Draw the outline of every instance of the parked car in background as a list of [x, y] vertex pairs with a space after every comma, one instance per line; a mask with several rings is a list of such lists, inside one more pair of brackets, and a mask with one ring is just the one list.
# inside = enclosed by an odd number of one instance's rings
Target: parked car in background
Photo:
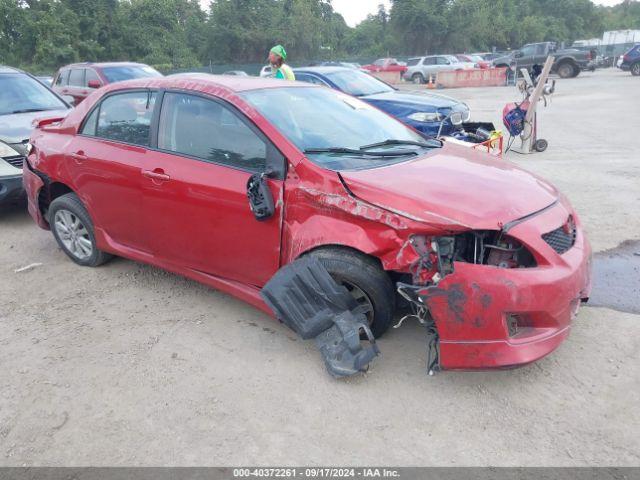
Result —
[[32, 121], [44, 114], [59, 116], [64, 116], [70, 108], [68, 104], [48, 87], [44, 85], [34, 77], [20, 70], [0, 65], [0, 204], [20, 197], [23, 193], [22, 176], [23, 160], [27, 153], [27, 142], [32, 129]]
[[477, 66], [472, 62], [462, 62], [452, 55], [433, 55], [431, 56], [417, 57], [409, 59], [407, 63], [408, 68], [404, 75], [404, 79], [417, 84], [426, 83], [428, 79], [436, 76], [438, 72], [471, 69]]
[[481, 56], [470, 54], [457, 54], [453, 56], [455, 56], [459, 61], [469, 63], [473, 63], [476, 68], [481, 68], [483, 69], [491, 67], [491, 62], [484, 60]]
[[51, 88], [53, 84], [53, 77], [49, 76], [36, 76], [35, 78], [46, 86]]
[[394, 58], [382, 58], [377, 60], [371, 64], [362, 66], [361, 68], [368, 71], [373, 72], [399, 72], [402, 74], [407, 71], [407, 66], [403, 63]]
[[[378, 337], [393, 323], [398, 288], [422, 310], [429, 309], [438, 364], [443, 369], [509, 368], [533, 362], [555, 350], [569, 334], [572, 319], [580, 303], [589, 297], [591, 251], [577, 213], [562, 194], [547, 182], [506, 161], [458, 145], [431, 140], [361, 100], [334, 90], [297, 82], [230, 76], [189, 75], [137, 80], [108, 86], [75, 109], [58, 125], [41, 124], [30, 138], [32, 149], [23, 169], [30, 214], [41, 228], [50, 229], [60, 248], [75, 264], [94, 268], [116, 255], [178, 273], [238, 297], [271, 314], [260, 290], [280, 269], [300, 259], [313, 259], [353, 295], [355, 307]], [[316, 294], [331, 296], [320, 281]]]
[[629, 71], [635, 76], [640, 76], [640, 44], [637, 44], [625, 53], [622, 57], [622, 61], [619, 68], [620, 68], [624, 71]]
[[73, 96], [75, 106], [83, 101], [92, 91], [105, 85], [131, 79], [139, 78], [158, 77], [163, 75], [146, 64], [127, 62], [110, 62], [108, 63], [81, 63], [68, 65], [60, 69], [54, 77], [53, 90], [60, 94]]
[[362, 69], [362, 66], [360, 64], [351, 62], [329, 61], [324, 61], [322, 62], [316, 62], [309, 64], [310, 67], [323, 66], [327, 66], [342, 67], [354, 69]]
[[266, 78], [264, 77], [269, 77], [273, 75], [272, 67], [269, 65], [263, 67], [262, 68], [259, 73], [259, 77]]
[[493, 65], [497, 67], [518, 68], [516, 69], [526, 68], [531, 72], [534, 65], [543, 65], [550, 54], [554, 57], [554, 62], [551, 71], [558, 74], [562, 78], [572, 78], [578, 76], [581, 71], [594, 68], [595, 58], [590, 50], [584, 51], [573, 49], [564, 49], [558, 50], [556, 42], [540, 42], [542, 43], [528, 44], [506, 56], [500, 57], [493, 60]]
[[329, 87], [357, 97], [397, 118], [406, 124], [429, 136], [436, 136], [442, 123], [442, 134], [447, 135], [457, 128], [447, 117], [453, 112], [460, 112], [463, 121], [468, 121], [470, 117], [470, 111], [467, 105], [450, 97], [429, 92], [412, 93], [397, 90], [367, 73], [357, 70], [340, 67], [307, 67], [294, 69], [297, 80]]
[[228, 71], [223, 73], [223, 75], [240, 76], [248, 76], [250, 75], [246, 72], [241, 70], [231, 70], [233, 71]]

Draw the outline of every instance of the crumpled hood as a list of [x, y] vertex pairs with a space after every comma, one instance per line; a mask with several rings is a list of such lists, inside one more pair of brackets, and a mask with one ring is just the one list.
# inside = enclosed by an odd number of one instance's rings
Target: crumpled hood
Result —
[[433, 111], [434, 108], [438, 109], [445, 108], [449, 109], [458, 105], [466, 107], [464, 104], [450, 97], [443, 95], [417, 92], [413, 93], [405, 93], [397, 91], [388, 92], [361, 97], [362, 100], [373, 103], [392, 103], [405, 104], [417, 110], [424, 111], [424, 107], [430, 107], [425, 111]]
[[499, 229], [505, 224], [547, 207], [558, 199], [558, 192], [553, 186], [540, 178], [506, 161], [495, 159], [487, 154], [464, 147], [444, 143], [443, 147], [417, 159], [385, 167], [358, 171], [341, 171], [340, 174], [353, 194], [363, 200], [414, 220], [445, 226], [457, 225], [475, 229]]
[[50, 110], [17, 114], [4, 115], [0, 116], [0, 141], [11, 144], [18, 144], [29, 138], [32, 130], [33, 130], [32, 123], [34, 119], [40, 118], [60, 116], [66, 116], [70, 110]]

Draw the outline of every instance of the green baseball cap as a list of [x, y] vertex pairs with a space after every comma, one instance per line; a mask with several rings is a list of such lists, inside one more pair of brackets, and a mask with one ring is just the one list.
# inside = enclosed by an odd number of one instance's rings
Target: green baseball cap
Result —
[[276, 45], [269, 51], [279, 56], [284, 60], [286, 60], [287, 54], [285, 48], [281, 45]]

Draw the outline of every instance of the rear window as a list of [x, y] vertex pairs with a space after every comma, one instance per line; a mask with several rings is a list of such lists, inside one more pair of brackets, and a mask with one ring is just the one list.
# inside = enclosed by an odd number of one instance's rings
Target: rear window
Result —
[[109, 83], [113, 83], [137, 78], [158, 77], [162, 76], [160, 73], [151, 67], [144, 65], [132, 65], [130, 66], [125, 66], [103, 67], [102, 72], [107, 79]]
[[413, 66], [418, 65], [419, 61], [420, 63], [420, 58], [415, 58], [413, 59], [409, 59], [407, 63], [407, 66]]

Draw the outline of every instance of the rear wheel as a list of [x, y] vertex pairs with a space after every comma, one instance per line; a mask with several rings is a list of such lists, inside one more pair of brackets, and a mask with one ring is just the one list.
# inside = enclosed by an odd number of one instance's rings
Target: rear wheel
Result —
[[425, 83], [425, 80], [422, 74], [418, 73], [416, 73], [410, 78], [412, 78], [412, 82], [415, 84], [421, 84]]
[[569, 62], [565, 62], [558, 66], [557, 72], [561, 78], [571, 78], [577, 76], [578, 70], [574, 65]]
[[548, 145], [547, 141], [543, 139], [539, 139], [534, 143], [533, 148], [538, 152], [543, 152], [547, 149]]
[[96, 243], [93, 224], [88, 213], [79, 198], [73, 192], [54, 199], [48, 210], [49, 221], [53, 235], [62, 250], [76, 263], [83, 266], [97, 267], [107, 261], [113, 256], [98, 249]]
[[637, 62], [632, 65], [631, 64], [630, 70], [633, 76], [640, 76], [640, 62]]
[[309, 253], [318, 259], [336, 282], [343, 285], [354, 297], [359, 304], [364, 306], [366, 310], [366, 315], [373, 335], [377, 338], [384, 334], [391, 325], [395, 311], [395, 296], [393, 283], [387, 274], [380, 266], [376, 260], [354, 251], [348, 249], [334, 248], [322, 248]]

